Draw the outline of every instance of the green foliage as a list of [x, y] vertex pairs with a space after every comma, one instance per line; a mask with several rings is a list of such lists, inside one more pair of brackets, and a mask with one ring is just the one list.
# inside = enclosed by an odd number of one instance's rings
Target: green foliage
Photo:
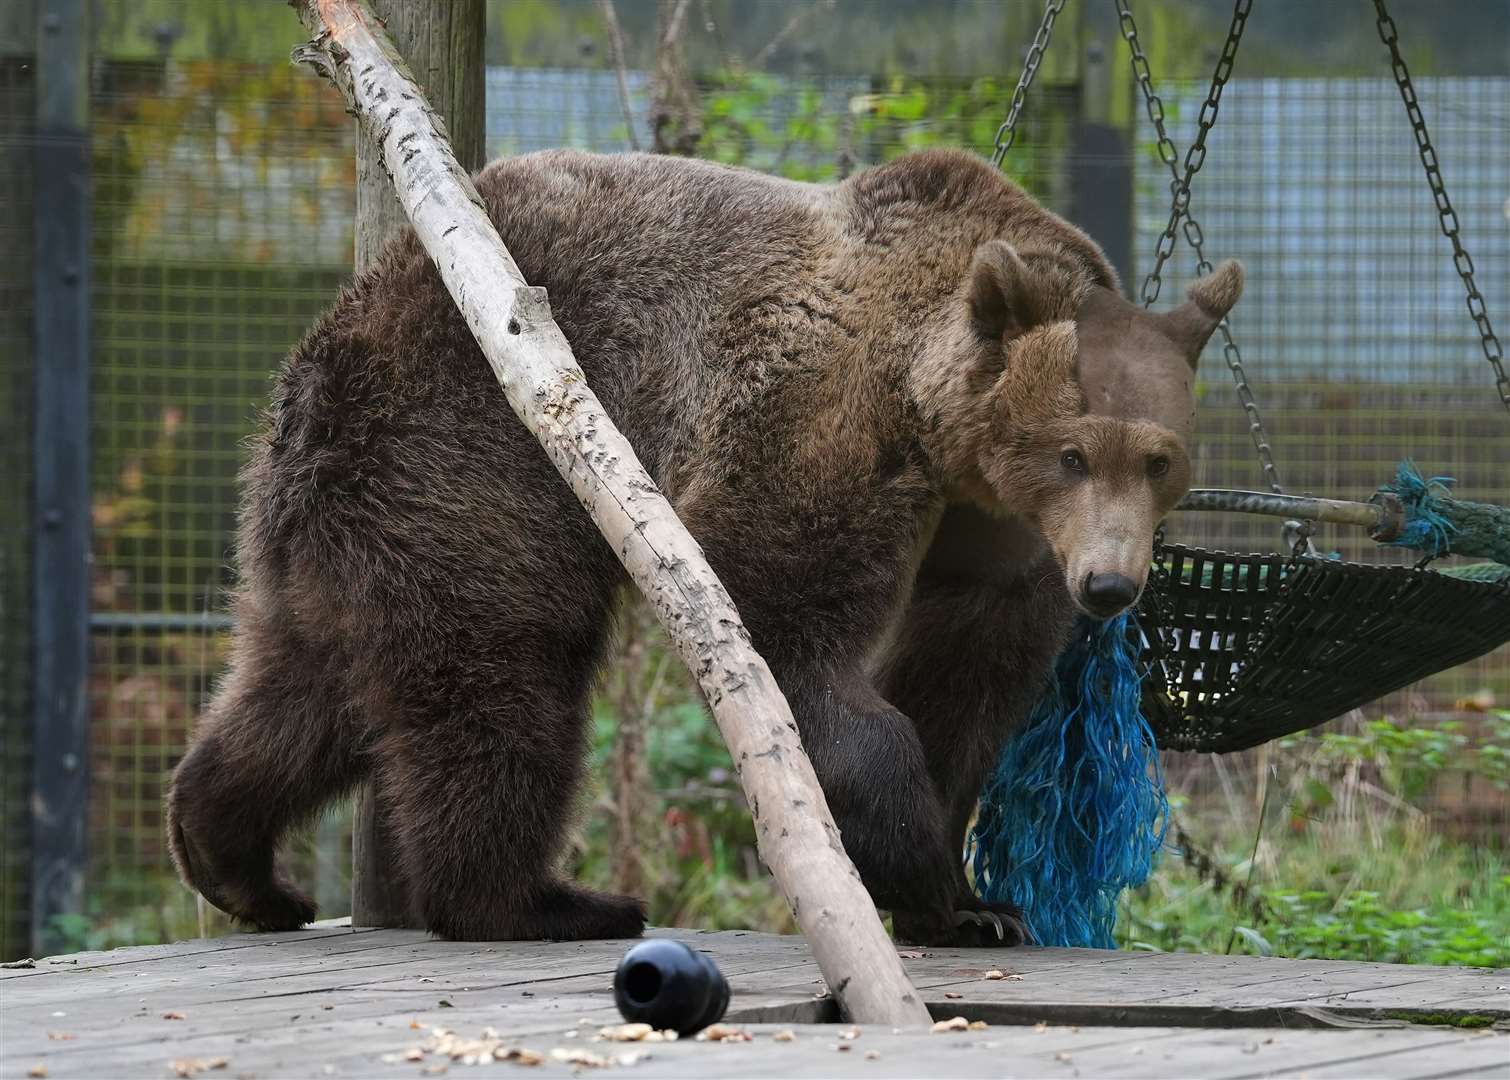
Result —
[[[633, 855], [641, 870], [643, 895], [653, 924], [719, 929], [756, 928], [789, 932], [795, 928], [785, 903], [758, 859], [753, 824], [722, 739], [675, 657], [657, 636], [643, 667], [665, 680], [659, 692], [643, 693], [643, 684], [656, 679], [641, 678], [632, 699], [656, 702], [647, 712], [646, 781], [638, 796], [649, 804], [639, 820], [643, 834], [632, 838]], [[616, 836], [609, 778], [614, 775], [612, 756], [618, 733], [620, 701], [606, 692], [595, 703], [588, 811], [579, 834], [574, 871], [587, 883], [606, 889], [615, 888], [616, 863], [625, 856]]]
[[[825, 84], [811, 80], [797, 82], [758, 72], [731, 71], [713, 78], [704, 93], [703, 136], [698, 156], [803, 181], [829, 181], [847, 173], [857, 162], [886, 161], [905, 153], [935, 147], [952, 147], [981, 152], [991, 147], [1008, 94], [996, 79], [927, 80], [897, 76], [856, 92], [857, 79]], [[1007, 165], [1009, 173], [1031, 190], [1042, 179], [1041, 149], [1026, 130], [1021, 130]]]
[[[1273, 762], [1288, 781], [1252, 866], [1254, 823], [1246, 800], [1224, 813], [1214, 799], [1179, 800], [1177, 816], [1207, 829], [1218, 870], [1199, 874], [1190, 863], [1171, 853], [1150, 885], [1126, 898], [1121, 929], [1127, 947], [1388, 962], [1501, 966], [1510, 963], [1510, 858], [1503, 850], [1454, 838], [1417, 806], [1442, 787], [1505, 789], [1510, 721], [1504, 711], [1485, 714], [1474, 731], [1463, 719], [1415, 726], [1378, 718], [1350, 729], [1292, 737], [1272, 747]], [[1257, 902], [1237, 902], [1221, 882], [1243, 881], [1253, 873]]]

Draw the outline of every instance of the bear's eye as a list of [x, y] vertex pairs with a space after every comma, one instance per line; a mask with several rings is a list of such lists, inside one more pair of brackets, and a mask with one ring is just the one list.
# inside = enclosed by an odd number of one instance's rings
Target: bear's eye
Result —
[[1061, 464], [1066, 470], [1076, 473], [1084, 473], [1086, 469], [1084, 459], [1078, 451], [1071, 449], [1062, 452], [1060, 458]]
[[1170, 465], [1169, 459], [1164, 456], [1160, 455], [1149, 458], [1147, 469], [1149, 476], [1155, 478], [1164, 476], [1168, 472]]

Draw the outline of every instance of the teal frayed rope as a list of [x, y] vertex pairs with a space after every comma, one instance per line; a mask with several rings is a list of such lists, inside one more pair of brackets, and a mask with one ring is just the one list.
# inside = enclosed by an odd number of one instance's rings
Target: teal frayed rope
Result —
[[1390, 546], [1401, 546], [1423, 551], [1433, 558], [1448, 554], [1453, 548], [1453, 536], [1458, 527], [1443, 514], [1455, 478], [1442, 476], [1425, 479], [1411, 460], [1407, 459], [1399, 463], [1394, 481], [1381, 486], [1380, 490], [1396, 495], [1404, 505], [1405, 519], [1397, 538], [1383, 542]]
[[1141, 712], [1136, 620], [1130, 612], [1101, 624], [1082, 619], [1069, 646], [1058, 658], [1050, 684], [1021, 731], [1008, 742], [982, 794], [970, 852], [977, 893], [987, 901], [1012, 903], [1022, 911], [1035, 941], [1043, 945], [1113, 948], [1117, 903], [1123, 890], [1146, 882], [1165, 840], [1169, 811], [1154, 735]]

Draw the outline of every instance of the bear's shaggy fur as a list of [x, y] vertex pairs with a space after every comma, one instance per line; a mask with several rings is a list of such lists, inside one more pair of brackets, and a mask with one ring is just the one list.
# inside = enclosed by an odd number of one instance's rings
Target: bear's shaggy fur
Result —
[[[1085, 505], [1121, 500], [1159, 517], [1183, 493], [1190, 362], [1219, 316], [1186, 304], [1187, 331], [1126, 305], [1097, 245], [972, 156], [919, 153], [823, 188], [684, 159], [554, 151], [496, 162], [476, 182], [490, 215], [529, 281], [541, 286], [592, 387], [703, 547], [788, 697], [848, 849], [878, 905], [895, 911], [898, 934], [931, 943], [958, 940], [960, 913], [984, 910], [963, 879], [959, 847], [983, 774], [1039, 689], [1076, 606], [1063, 569], [1080, 571], [1062, 441], [1084, 437], [1084, 452], [1132, 461]], [[286, 833], [367, 777], [396, 828], [402, 875], [416, 920], [438, 934], [458, 939], [615, 937], [638, 934], [644, 915], [635, 899], [593, 893], [561, 878], [556, 862], [584, 767], [586, 706], [625, 578], [614, 555], [509, 406], [421, 246], [406, 233], [292, 351], [244, 477], [234, 655], [168, 794], [171, 844], [182, 875], [218, 907], [259, 928], [293, 928], [313, 918], [314, 905], [275, 870], [275, 848]], [[1077, 376], [1076, 315], [1094, 306], [1111, 353], [1130, 326], [1149, 336], [1139, 361], [1185, 384], [1171, 414], [1088, 407]], [[1165, 479], [1144, 480], [1146, 454], [1176, 460]]]

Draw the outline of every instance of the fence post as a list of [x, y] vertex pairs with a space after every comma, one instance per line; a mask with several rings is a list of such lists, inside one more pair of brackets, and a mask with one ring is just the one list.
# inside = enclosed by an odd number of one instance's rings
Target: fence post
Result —
[[[445, 121], [458, 162], [470, 172], [481, 167], [484, 155], [485, 111], [483, 48], [486, 27], [485, 0], [369, 0], [370, 7], [384, 22], [388, 34], [428, 98]], [[363, 785], [353, 822], [352, 923], [357, 926], [404, 926], [410, 922], [406, 899], [398, 889], [398, 878], [390, 871], [397, 854], [383, 812], [369, 785]], [[355, 269], [359, 275], [371, 265], [387, 242], [408, 223], [383, 164], [381, 147], [357, 127], [357, 203], [355, 237]]]
[[1078, 106], [1069, 157], [1071, 189], [1071, 219], [1098, 241], [1125, 284], [1133, 279], [1133, 152], [1134, 110], [1133, 79], [1122, 52], [1118, 15], [1112, 4], [1103, 1], [1078, 5]]
[[35, 367], [32, 645], [34, 657], [31, 818], [31, 945], [39, 956], [58, 946], [57, 915], [83, 913], [89, 724], [87, 685], [90, 532], [89, 421], [89, 230], [90, 226], [88, 0], [40, 0], [37, 6], [37, 62], [34, 218], [34, 347]]

